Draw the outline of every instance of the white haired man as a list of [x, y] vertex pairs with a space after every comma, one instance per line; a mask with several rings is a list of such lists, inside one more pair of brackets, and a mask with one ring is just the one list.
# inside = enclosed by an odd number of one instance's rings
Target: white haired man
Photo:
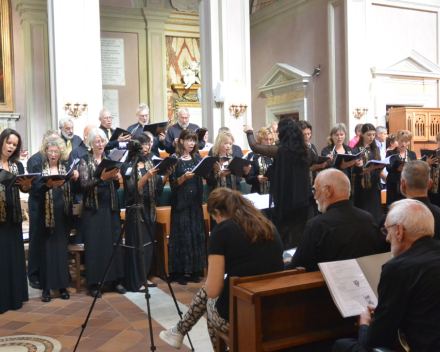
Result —
[[99, 113], [100, 126], [98, 127], [102, 130], [103, 130], [109, 141], [106, 145], [105, 150], [108, 151], [114, 149], [118, 147], [118, 143], [121, 142], [129, 141], [131, 139], [131, 135], [124, 135], [126, 136], [121, 135], [117, 140], [111, 141], [110, 140], [111, 137], [115, 130], [111, 127], [112, 125], [113, 118], [111, 113], [109, 109], [105, 108], [103, 108]]
[[165, 140], [163, 144], [167, 153], [171, 154], [170, 155], [175, 153], [175, 149], [178, 138], [180, 134], [183, 130], [188, 129], [195, 131], [199, 128], [199, 126], [191, 123], [189, 123], [190, 116], [188, 108], [183, 107], [178, 110], [178, 114], [177, 118], [179, 122], [168, 128], [167, 134]]
[[74, 149], [80, 146], [83, 141], [80, 137], [74, 134], [74, 124], [72, 119], [68, 117], [66, 117], [59, 120], [59, 128], [61, 133], [61, 137], [66, 143], [67, 150], [69, 154]]
[[350, 339], [338, 340], [334, 346], [333, 351], [367, 352], [375, 348], [384, 348], [393, 349], [399, 334], [404, 334], [407, 343], [412, 351], [440, 351], [440, 286], [440, 242], [432, 238], [434, 233], [434, 218], [430, 210], [422, 203], [413, 199], [403, 199], [392, 204], [382, 231], [391, 246], [391, 251], [394, 258], [383, 265], [378, 290], [378, 303], [376, 308], [369, 307], [367, 311], [359, 316], [359, 340]]

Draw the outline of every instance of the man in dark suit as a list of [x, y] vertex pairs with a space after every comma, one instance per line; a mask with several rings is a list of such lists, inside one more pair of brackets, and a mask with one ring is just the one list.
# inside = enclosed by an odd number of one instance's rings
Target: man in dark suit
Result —
[[[135, 130], [134, 135], [138, 134], [143, 132], [143, 127], [148, 124], [149, 120], [149, 108], [146, 104], [142, 103], [138, 107], [136, 115], [138, 119], [137, 123], [132, 125], [127, 128], [127, 131], [131, 133]], [[165, 149], [163, 142], [166, 137], [164, 133], [160, 133], [159, 135], [153, 138], [153, 145], [150, 152], [154, 153], [158, 158], [160, 154], [158, 148]]]
[[82, 139], [78, 136], [74, 134], [74, 124], [72, 119], [68, 117], [60, 119], [59, 123], [60, 133], [61, 133], [61, 137], [66, 143], [67, 150], [69, 154], [70, 154], [72, 150], [76, 148], [82, 143]]
[[194, 124], [189, 123], [190, 116], [189, 112], [187, 108], [183, 107], [178, 110], [178, 114], [177, 118], [179, 123], [174, 125], [168, 128], [167, 134], [164, 142], [163, 143], [163, 148], [159, 145], [160, 149], [165, 149], [167, 153], [171, 155], [175, 153], [175, 149], [177, 144], [178, 138], [180, 134], [183, 130], [188, 129], [195, 131], [200, 127]]
[[[386, 219], [385, 226], [382, 230], [391, 246], [391, 250], [394, 258], [383, 265], [378, 290], [378, 303], [376, 308], [369, 307], [367, 311], [359, 316], [359, 340], [350, 339], [338, 340], [334, 346], [333, 351], [367, 352], [379, 347], [393, 349], [398, 335], [403, 334], [411, 351], [425, 352], [440, 351], [440, 242], [432, 238], [434, 233], [434, 218], [430, 210], [422, 203], [413, 199], [405, 199], [392, 204]], [[374, 310], [374, 316], [370, 315]]]
[[305, 267], [308, 272], [319, 271], [318, 263], [350, 259], [379, 253], [380, 243], [379, 230], [371, 214], [354, 206], [349, 199], [350, 195], [350, 182], [344, 173], [336, 169], [328, 169], [319, 173], [315, 181], [315, 192], [314, 197], [318, 204], [318, 209], [323, 213], [308, 221], [299, 245], [293, 257], [290, 265], [286, 265], [286, 268]]
[[119, 142], [123, 142], [128, 141], [131, 139], [131, 135], [122, 136], [122, 135], [117, 138], [119, 139], [112, 141], [110, 141], [110, 139], [115, 130], [112, 127], [111, 129], [113, 118], [109, 109], [105, 108], [104, 108], [100, 111], [99, 116], [100, 124], [99, 128], [103, 130], [107, 137], [109, 141], [105, 147], [105, 151], [108, 151], [114, 149], [118, 147]]
[[[243, 153], [241, 148], [237, 145], [233, 144], [232, 147], [232, 154], [233, 158], [235, 156], [242, 158], [243, 157]], [[218, 132], [218, 135], [225, 132], [229, 132], [230, 134], [230, 129], [227, 127], [221, 127]], [[211, 148], [208, 154], [210, 156], [212, 156], [212, 148]]]
[[[39, 255], [41, 242], [40, 244], [36, 235], [37, 230], [38, 208], [38, 196], [29, 195], [28, 203], [29, 213], [29, 238], [28, 261], [28, 276], [31, 288], [40, 289], [39, 274], [39, 265], [40, 259]], [[27, 160], [27, 172], [32, 173], [34, 166], [44, 163], [45, 159], [39, 150]], [[43, 140], [48, 137], [54, 137], [61, 138], [56, 130], [48, 129], [43, 136]]]

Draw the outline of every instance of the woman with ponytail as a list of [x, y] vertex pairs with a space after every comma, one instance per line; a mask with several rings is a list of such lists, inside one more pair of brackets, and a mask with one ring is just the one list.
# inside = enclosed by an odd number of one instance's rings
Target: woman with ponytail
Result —
[[176, 326], [160, 333], [160, 338], [175, 348], [180, 348], [184, 337], [203, 315], [207, 311], [207, 317], [208, 330], [214, 350], [216, 350], [216, 343], [214, 327], [226, 332], [229, 330], [229, 277], [235, 276], [243, 277], [266, 274], [283, 270], [283, 249], [280, 237], [273, 225], [253, 204], [242, 196], [240, 192], [225, 188], [218, 188], [211, 193], [208, 202], [208, 211], [218, 224], [210, 236], [208, 261], [209, 267], [206, 283], [200, 290], [192, 302], [188, 311]]

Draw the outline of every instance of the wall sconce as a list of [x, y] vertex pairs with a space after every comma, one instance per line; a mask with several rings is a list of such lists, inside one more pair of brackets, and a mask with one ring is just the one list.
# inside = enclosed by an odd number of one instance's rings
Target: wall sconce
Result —
[[356, 109], [355, 107], [355, 112], [353, 112], [353, 114], [355, 118], [360, 120], [363, 116], [367, 114], [368, 110], [369, 109], [365, 108], [357, 107]]
[[247, 106], [248, 105], [242, 104], [231, 104], [230, 109], [230, 114], [236, 118], [242, 117], [241, 116], [246, 112]]
[[68, 115], [77, 118], [82, 115], [82, 114], [86, 109], [88, 105], [89, 104], [84, 103], [82, 104], [78, 103], [72, 104], [71, 102], [67, 102], [65, 105], [65, 109]]

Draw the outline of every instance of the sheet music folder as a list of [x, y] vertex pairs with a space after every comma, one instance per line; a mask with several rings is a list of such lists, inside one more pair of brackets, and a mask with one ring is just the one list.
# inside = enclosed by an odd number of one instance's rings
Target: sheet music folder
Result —
[[118, 139], [121, 135], [128, 135], [132, 134], [123, 129], [118, 127], [113, 133], [109, 141], [114, 141]]
[[337, 154], [336, 157], [334, 165], [337, 167], [339, 167], [342, 163], [343, 159], [345, 162], [349, 162], [355, 160], [360, 159], [365, 152], [366, 152], [366, 148], [360, 152], [356, 154]]
[[237, 157], [233, 157], [228, 166], [227, 169], [231, 171], [231, 175], [232, 174], [238, 177], [243, 177], [244, 171], [243, 172], [243, 167], [249, 166], [252, 162], [248, 160]]
[[173, 167], [178, 163], [179, 159], [174, 157], [167, 157], [160, 162], [153, 168], [158, 169], [157, 175], [161, 175], [161, 176], [165, 175], [168, 171], [169, 168]]
[[197, 176], [204, 177], [202, 178], [207, 178], [209, 174], [212, 170], [214, 167], [215, 163], [219, 161], [220, 159], [219, 157], [205, 156], [194, 168], [192, 171]]
[[108, 159], [103, 159], [99, 165], [97, 167], [93, 176], [96, 178], [100, 178], [102, 173], [105, 168], [106, 170], [106, 172], [116, 169], [120, 169], [123, 164], [122, 162], [112, 160]]
[[2, 169], [0, 169], [0, 184], [4, 185], [6, 189], [8, 189], [13, 186], [14, 186], [17, 181], [23, 179], [30, 177], [35, 177], [41, 175], [40, 173], [23, 174], [19, 175], [15, 175], [6, 170]]
[[393, 257], [390, 252], [353, 259], [323, 263], [318, 264], [334, 301], [338, 309], [343, 317], [348, 317], [360, 315], [370, 306], [376, 307], [378, 302], [377, 295], [377, 290], [383, 265]]
[[165, 133], [166, 125], [167, 127], [168, 122], [162, 122], [158, 123], [148, 124], [143, 127], [143, 130], [138, 131], [141, 132], [149, 132], [154, 136], [156, 137], [157, 136], [161, 133]]

